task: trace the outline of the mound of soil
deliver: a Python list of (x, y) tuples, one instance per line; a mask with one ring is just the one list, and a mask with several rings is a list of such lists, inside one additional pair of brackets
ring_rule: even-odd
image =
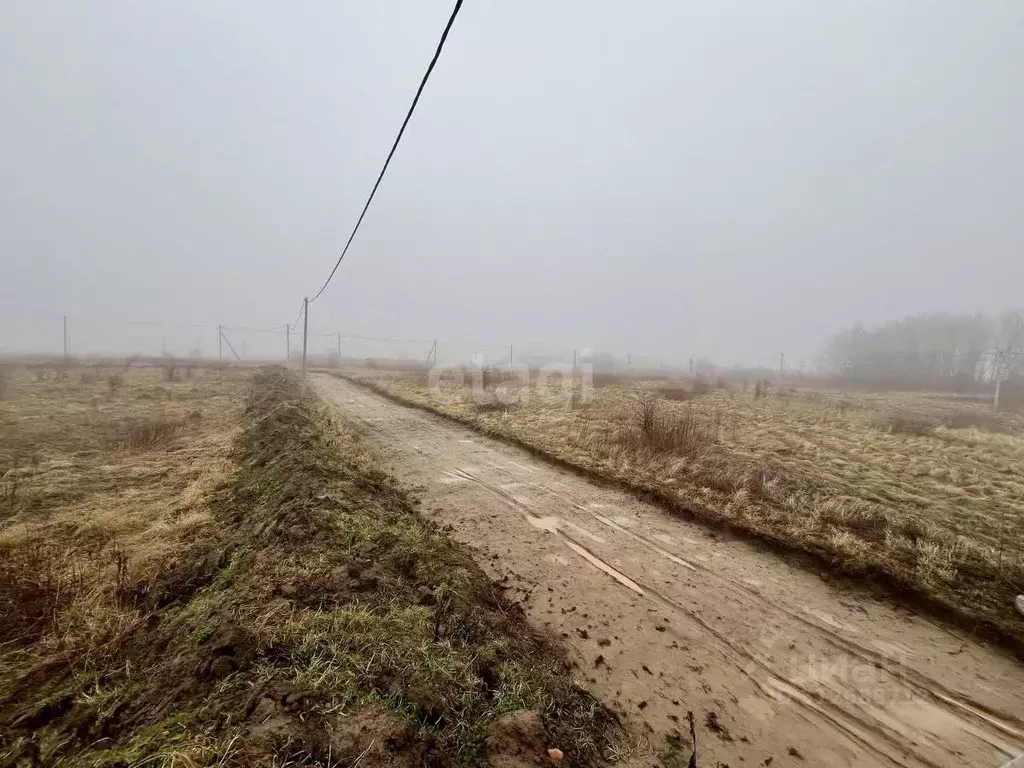
[(490, 727), (486, 744), (486, 753), (489, 765), (495, 768), (519, 768), (552, 763), (548, 755), (549, 743), (549, 736), (544, 726), (542, 714), (536, 710), (520, 710), (500, 717)]

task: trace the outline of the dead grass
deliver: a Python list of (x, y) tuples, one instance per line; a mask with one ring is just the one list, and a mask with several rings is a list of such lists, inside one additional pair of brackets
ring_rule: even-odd
[(912, 413), (892, 413), (880, 420), (879, 425), (890, 433), (920, 437), (926, 437), (932, 435), (940, 423), (935, 419)]
[[(581, 409), (566, 407), (582, 397), (579, 392), (567, 399), (561, 388), (532, 389), (517, 410), (497, 415), (465, 408), (465, 393), (453, 388), (431, 390), (400, 379), (391, 383), (388, 394), (444, 413), (487, 432), (515, 440), (553, 458), (648, 494), (714, 525), (723, 525), (784, 547), (807, 552), (848, 573), (875, 577), (939, 611), (1021, 645), (1024, 629), (1013, 607), (1013, 597), (1024, 590), (1024, 423), (1021, 415), (993, 414), (984, 406), (915, 393), (869, 394), (792, 389), (785, 397), (760, 397), (722, 389), (688, 401), (653, 396), (663, 384), (604, 382)], [(355, 379), (377, 386), (377, 378), (354, 370)]]
[[(568, 661), (479, 570), (467, 551), (417, 514), (413, 499), (382, 472), (354, 429), (334, 423), (292, 375), (278, 369), (259, 374), (242, 412), (243, 374), (196, 372), (191, 378), (162, 381), (159, 401), (146, 397), (163, 372), (132, 369), (113, 406), (104, 380), (96, 381), (96, 392), (74, 394), (79, 378), (28, 380), (20, 403), (5, 411), (7, 429), (23, 446), (35, 430), (36, 463), (10, 462), (6, 475), (24, 479), (14, 496), (25, 501), (0, 524), (0, 605), (6, 617), (0, 640), (0, 764), (83, 765), (352, 765), (361, 761), (407, 765), (483, 764), (489, 728), (506, 713), (532, 709), (543, 716), (545, 742), (561, 747), (575, 764), (595, 761), (618, 732), (614, 717), (571, 681)], [(173, 431), (146, 427), (133, 450), (110, 438), (109, 424), (149, 418), (156, 406)], [(42, 413), (59, 409), (64, 430), (54, 430)]]
[[(49, 652), (75, 653), (109, 639), (108, 630), (131, 626), (141, 618), (135, 604), (144, 596), (166, 560), (187, 550), (191, 538), (211, 523), (204, 502), (224, 476), (233, 425), (231, 403), (238, 400), (243, 376), (210, 374), (160, 404), (160, 415), (136, 420), (127, 415), (151, 410), (149, 402), (137, 400), (158, 373), (138, 370), (116, 398), (107, 393), (98, 376), (32, 378), (26, 370), (13, 379), (12, 395), (0, 405), (0, 611), (6, 618), (0, 632), (0, 697), (7, 692), (27, 654), (45, 658)], [(199, 399), (212, 413), (204, 431), (188, 416)], [(192, 442), (171, 453), (168, 449), (186, 436)], [(31, 652), (19, 647), (34, 642)]]
[(173, 443), (184, 426), (183, 422), (165, 417), (149, 419), (129, 419), (123, 427), (118, 430), (120, 434), (116, 443), (130, 451), (141, 451), (152, 450), (165, 447)]
[(662, 387), (657, 390), (658, 394), (665, 399), (677, 401), (687, 401), (698, 395), (694, 390), (682, 385), (675, 385)]
[(645, 452), (657, 454), (666, 453), (681, 456), (692, 456), (713, 444), (717, 439), (719, 431), (719, 421), (691, 409), (675, 410), (665, 409), (656, 395), (648, 390), (635, 393), (631, 406), (633, 416), (615, 436), (619, 444), (641, 453)]

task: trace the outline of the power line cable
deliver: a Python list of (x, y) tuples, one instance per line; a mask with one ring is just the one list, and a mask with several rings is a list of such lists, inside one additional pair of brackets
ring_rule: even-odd
[(228, 331), (233, 332), (247, 334), (259, 334), (282, 335), (286, 333), (280, 326), (268, 327), (263, 328), (259, 327), (243, 326), (221, 326), (222, 330), (226, 332)]
[(316, 301), (326, 288), (332, 279), (349, 248), (374, 197), (416, 107), (427, 81), (437, 62), (452, 26), (463, 4), (463, 0), (457, 0), (454, 8), (442, 34), (436, 50), (426, 70), (403, 122), (368, 198), (341, 254), (338, 258), (327, 279), (312, 298), (310, 302)]

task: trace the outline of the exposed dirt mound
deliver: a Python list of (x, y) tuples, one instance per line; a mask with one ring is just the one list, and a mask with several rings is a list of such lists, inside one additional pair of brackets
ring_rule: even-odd
[[(539, 744), (561, 749), (572, 762), (594, 762), (619, 731), (614, 716), (570, 681), (571, 668), (560, 649), (527, 623), (520, 608), (503, 598), (463, 549), (416, 513), (414, 500), (377, 468), (353, 431), (330, 421), (292, 375), (278, 368), (257, 375), (235, 451), (236, 474), (213, 502), (218, 533), (195, 544), (192, 556), (171, 562), (135, 600), (143, 618), (124, 631), (114, 631), (91, 656), (54, 654), (43, 663), (27, 663), (0, 700), (0, 764), (49, 765), (211, 764), (226, 765), (449, 764), (536, 753)], [(530, 729), (508, 729), (503, 714), (531, 711)]]
[(502, 716), (491, 727), (488, 735), (486, 750), (489, 764), (497, 768), (519, 768), (523, 766), (550, 764), (548, 738), (541, 713), (536, 710), (523, 710)]

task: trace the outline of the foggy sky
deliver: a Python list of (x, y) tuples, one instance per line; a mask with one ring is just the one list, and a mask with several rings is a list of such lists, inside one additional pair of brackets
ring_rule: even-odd
[[(311, 308), (310, 325), (320, 331), (505, 344), (535, 341), (594, 346), (674, 361), (701, 354), (725, 363), (756, 363), (814, 355), (825, 335), (860, 319), (870, 325), (918, 311), (990, 311), (1024, 304), (1024, 8), (1018, 0), (824, 0), (721, 1), (468, 0), (364, 225), (330, 289)], [(157, 336), (215, 353), (216, 333), (183, 325), (280, 326), (294, 320), (303, 295), (316, 293), (351, 229), (451, 10), (450, 0), (363, 2), (90, 2), (35, 0), (0, 4), (0, 350), (60, 349), (60, 315), (69, 314), (78, 348), (160, 344)], [(123, 321), (165, 323), (144, 331)]]

